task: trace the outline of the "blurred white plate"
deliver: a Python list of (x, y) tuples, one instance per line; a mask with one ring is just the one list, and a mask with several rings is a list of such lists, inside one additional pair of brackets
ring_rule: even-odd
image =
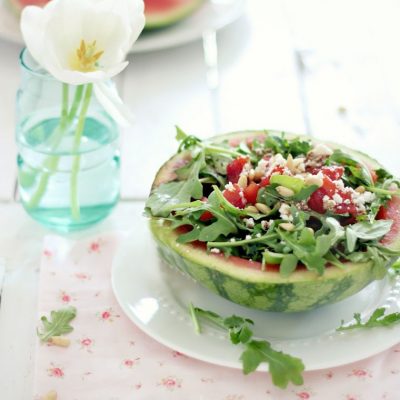
[[(236, 20), (244, 11), (245, 0), (207, 0), (204, 5), (191, 16), (180, 22), (170, 27), (157, 31), (144, 33), (133, 46), (132, 51), (134, 53), (153, 51), (181, 45), (201, 38), (202, 34), (208, 30), (216, 30), (220, 29)], [(2, 38), (17, 43), (22, 44), (22, 38), (20, 33), (18, 20), (9, 7), (5, 0), (0, 0), (0, 38)]]
[(180, 273), (161, 263), (158, 257), (156, 247), (150, 235), (146, 220), (142, 217), (138, 217), (134, 224), (135, 230), (120, 248), (114, 260), (112, 274), (112, 284), (115, 295), (124, 312), (136, 325), (154, 339), (167, 346), (197, 359), (228, 367), (241, 368), (239, 358), (241, 350), (239, 346), (233, 346), (226, 337), (225, 333), (207, 324), (202, 335), (196, 335), (188, 311), (188, 306), (191, 302), (196, 306), (219, 313), (223, 316), (238, 315), (252, 319), (255, 323), (254, 330), (256, 337), (269, 340), (275, 348), (301, 358), (308, 370), (314, 370), (335, 367), (369, 357), (391, 347), (400, 341), (400, 325), (389, 328), (335, 332), (342, 320), (351, 321), (354, 313), (359, 312), (364, 316), (369, 315), (375, 308), (383, 306), (390, 312), (398, 312), (400, 308), (400, 278), (375, 282), (357, 294), (341, 302), (312, 311), (293, 314), (273, 313), (264, 312), (242, 307), (211, 293)]

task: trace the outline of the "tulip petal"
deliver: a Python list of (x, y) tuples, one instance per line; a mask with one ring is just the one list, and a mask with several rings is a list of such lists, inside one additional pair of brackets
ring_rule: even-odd
[(134, 115), (130, 110), (123, 102), (119, 96), (114, 86), (108, 84), (103, 82), (98, 82), (94, 84), (94, 92), (97, 99), (111, 117), (120, 125), (124, 127), (131, 126), (134, 122)]
[(43, 10), (38, 7), (32, 6), (28, 6), (23, 9), (21, 16), (21, 30), (23, 38), (30, 53), (39, 65), (44, 66), (43, 63), (44, 62), (43, 58), (44, 54), (43, 49), (44, 37), (46, 21), (46, 16)]

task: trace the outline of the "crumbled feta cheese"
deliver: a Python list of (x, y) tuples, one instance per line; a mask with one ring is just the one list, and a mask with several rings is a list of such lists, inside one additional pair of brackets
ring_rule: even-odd
[(220, 249), (216, 248), (211, 248), (210, 252), (212, 253), (219, 254), (221, 252)]
[(245, 223), (246, 227), (251, 229), (254, 228), (255, 223), (253, 218), (244, 218), (243, 221)]
[(337, 193), (335, 193), (332, 197), (336, 204), (341, 204), (343, 202), (343, 198)]
[(230, 241), (231, 242), (236, 242), (236, 239), (235, 238), (231, 238)]
[(233, 182), (229, 182), (229, 183), (225, 185), (225, 189), (231, 192), (234, 192), (235, 190), (235, 188), (233, 184), (231, 183)]
[(258, 238), (262, 237), (261, 236), (261, 233), (257, 233), (256, 236)]
[(287, 162), (283, 156), (279, 153), (278, 153), (272, 158), (274, 166), (285, 166)]
[(336, 206), (336, 202), (332, 199), (331, 199), (326, 195), (325, 195), (322, 200), (323, 200), (323, 208), (327, 210), (334, 210), (332, 209)]
[(263, 159), (261, 159), (258, 164), (256, 168), (255, 169), (255, 174), (258, 174), (262, 176), (265, 175), (267, 168), (267, 167), (269, 163), (267, 160)]
[(282, 203), (279, 209), (279, 211), (281, 218), (282, 219), (286, 221), (293, 221), (293, 217), (291, 213), (290, 207), (288, 204), (284, 203)]
[(365, 204), (366, 203), (370, 203), (374, 201), (376, 197), (377, 196), (373, 193), (368, 191), (365, 191), (362, 195), (364, 199)]
[(337, 180), (333, 181), (333, 182), (338, 190), (344, 191), (345, 189), (344, 183), (342, 179)]
[(251, 240), (252, 239), (251, 235), (246, 235), (245, 238), (245, 240)]
[(264, 221), (261, 221), (261, 225), (262, 229), (267, 230), (269, 228), (270, 224), (270, 222), (266, 220), (262, 220)]

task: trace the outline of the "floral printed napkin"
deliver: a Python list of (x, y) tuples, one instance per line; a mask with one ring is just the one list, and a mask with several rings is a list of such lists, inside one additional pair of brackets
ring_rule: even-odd
[(68, 336), (72, 342), (68, 348), (37, 344), (35, 375), (35, 400), (43, 399), (50, 392), (59, 400), (259, 400), (294, 400), (307, 399), (340, 400), (400, 400), (400, 344), (374, 357), (339, 368), (305, 373), (305, 383), (303, 387), (291, 386), (284, 390), (274, 388), (267, 373), (255, 373), (245, 377), (239, 370), (216, 366), (193, 359), (160, 344), (143, 333), (123, 314), (114, 297), (110, 284), (112, 258), (122, 238), (115, 234), (110, 234), (88, 240), (74, 241), (52, 235), (45, 239), (41, 269), (39, 304), (39, 316), (48, 315), (50, 311), (70, 305), (77, 307), (77, 317), (71, 322), (75, 330)]

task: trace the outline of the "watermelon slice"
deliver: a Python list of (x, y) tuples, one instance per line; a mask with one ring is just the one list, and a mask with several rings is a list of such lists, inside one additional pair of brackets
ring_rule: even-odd
[[(190, 243), (184, 244), (177, 243), (178, 232), (170, 227), (168, 223), (160, 224), (158, 218), (152, 217), (150, 221), (150, 228), (158, 246), (161, 258), (168, 264), (180, 270), (213, 292), (237, 304), (266, 311), (283, 312), (297, 312), (313, 309), (323, 305), (337, 302), (357, 293), (373, 281), (384, 277), (385, 272), (372, 261), (364, 262), (346, 262), (346, 268), (340, 269), (334, 266), (328, 266), (322, 276), (299, 266), (289, 277), (281, 277), (276, 265), (267, 265), (266, 269), (262, 270), (261, 263), (236, 257), (226, 257), (221, 254), (207, 253), (205, 249)], [(381, 244), (395, 251), (400, 251), (400, 197), (394, 197), (381, 212), (380, 218), (394, 220), (392, 229), (383, 239)], [(175, 170), (185, 164), (186, 153), (182, 152), (174, 156), (161, 167), (153, 183), (153, 189), (163, 183), (176, 179)], [(228, 140), (228, 142), (265, 137), (269, 132), (236, 132), (214, 138), (213, 144)], [(332, 148), (339, 148), (360, 158), (375, 170), (382, 166), (366, 155), (333, 143), (325, 143)], [(296, 135), (286, 134), (288, 139)]]
[(39, 6), (41, 7), (47, 4), (50, 0), (6, 0), (13, 10), (15, 12), (19, 15), (24, 7), (31, 5)]
[(150, 30), (162, 28), (169, 26), (183, 19), (191, 14), (200, 7), (204, 0), (145, 0), (145, 12), (146, 20), (145, 29)]

